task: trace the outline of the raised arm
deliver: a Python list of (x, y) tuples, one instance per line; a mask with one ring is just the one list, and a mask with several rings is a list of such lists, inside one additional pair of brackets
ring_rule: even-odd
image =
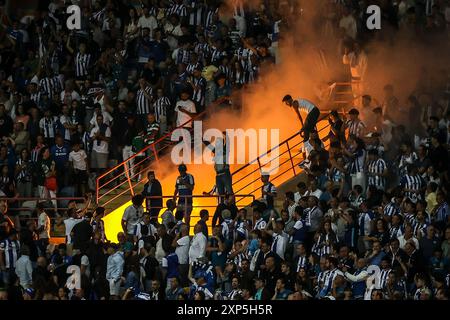
[(350, 272), (345, 272), (344, 274), (345, 278), (351, 282), (355, 282), (364, 281), (369, 275), (367, 271), (365, 270), (362, 271), (362, 272), (355, 276), (355, 275), (348, 273)]

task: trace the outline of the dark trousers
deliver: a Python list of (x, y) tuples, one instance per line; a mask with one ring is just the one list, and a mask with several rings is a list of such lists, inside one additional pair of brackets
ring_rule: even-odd
[(316, 107), (310, 112), (309, 112), (304, 123), (303, 129), (302, 129), (304, 133), (304, 141), (308, 141), (309, 139), (310, 134), (315, 128), (319, 118), (320, 114), (320, 110)]
[(316, 232), (314, 231), (308, 231), (305, 240), (304, 244), (305, 243), (306, 248), (312, 248), (312, 246), (314, 242), (314, 236)]
[(232, 179), (231, 174), (229, 170), (226, 170), (224, 173), (216, 174), (216, 185), (217, 191), (219, 195), (231, 194), (233, 193), (232, 186)]
[(185, 287), (189, 286), (188, 274), (189, 270), (189, 264), (179, 264), (178, 267), (180, 282), (181, 287)]
[(37, 241), (37, 245), (40, 252), (40, 255), (45, 256), (46, 250), (47, 247), (49, 243), (49, 239), (47, 238), (42, 238)]
[(6, 270), (4, 271), (0, 271), (0, 278), (5, 284), (9, 284), (12, 274), (15, 274), (15, 269), (13, 268), (6, 268)]

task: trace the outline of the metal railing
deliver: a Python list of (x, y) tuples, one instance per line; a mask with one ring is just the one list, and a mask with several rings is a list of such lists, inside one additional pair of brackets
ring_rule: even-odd
[[(48, 204), (44, 206), (46, 211), (49, 210), (63, 214), (59, 217), (50, 217), (51, 225), (50, 234), (52, 238), (64, 238), (65, 234), (63, 230), (59, 230), (57, 222), (64, 218), (63, 213), (68, 210), (67, 204), (71, 201), (75, 201), (78, 203), (83, 203), (86, 199), (82, 197), (49, 197), (45, 198), (33, 197), (18, 197), (12, 198), (4, 197), (0, 197), (0, 201), (8, 201), (8, 212), (15, 213), (14, 216), (18, 216), (20, 220), (25, 221), (34, 220), (37, 224), (38, 217), (32, 215), (36, 208), (37, 203), (44, 203)], [(93, 200), (87, 209), (91, 210), (95, 209), (96, 205)], [(28, 202), (31, 206), (23, 206)], [(53, 201), (56, 201), (56, 206), (53, 205)]]
[[(173, 145), (167, 142), (170, 138), (175, 130), (183, 128), (188, 124), (204, 116), (206, 113), (206, 110), (171, 131), (121, 163), (110, 169), (101, 175), (96, 180), (96, 201), (99, 206), (106, 206), (114, 201), (126, 196), (127, 200), (136, 193), (135, 190), (146, 182), (146, 179), (135, 179), (149, 170), (149, 166), (154, 160), (158, 161), (161, 153)], [(237, 185), (244, 179), (259, 170), (267, 164), (260, 164), (261, 159), (277, 149), (282, 151), (278, 157), (285, 157), (280, 165), (282, 172), (274, 177), (272, 177), (273, 182), (284, 176), (290, 169), (295, 176), (301, 170), (296, 168), (303, 159), (299, 160), (297, 159), (302, 152), (291, 151), (295, 148), (304, 146), (297, 133), (252, 161), (233, 172), (233, 187), (235, 193), (245, 190), (250, 185), (256, 182), (256, 180), (249, 182), (243, 187)], [(242, 178), (234, 178), (254, 164), (258, 164), (258, 168), (247, 174)], [(337, 87), (346, 87), (351, 86), (351, 82), (336, 82)], [(347, 104), (352, 101), (339, 99), (332, 102), (335, 104)], [(340, 95), (351, 94), (351, 92), (344, 92), (336, 91), (334, 95)], [(252, 188), (250, 193), (256, 192)], [(286, 181), (283, 177), (282, 182)]]
[[(63, 203), (67, 202), (67, 204), (71, 201), (76, 201), (78, 204), (86, 200), (86, 199), (82, 197), (48, 197), (44, 198), (34, 197), (0, 197), (0, 201), (8, 201), (8, 211), (19, 212), (29, 211), (31, 212), (35, 210), (38, 203), (47, 203), (46, 209), (58, 211), (64, 211), (68, 210), (68, 206)], [(35, 202), (34, 206), (22, 206), (27, 202), (31, 202), (29, 203)], [(94, 202), (91, 202), (91, 208), (96, 205)], [(56, 200), (56, 207), (52, 204)]]
[[(334, 98), (332, 102), (334, 106), (334, 107), (347, 105), (351, 102), (352, 102), (354, 98), (353, 99), (352, 83), (350, 82), (336, 82), (336, 87), (334, 90)], [(350, 89), (346, 91), (338, 90), (339, 87), (339, 89), (346, 88), (350, 88)], [(346, 100), (344, 97), (346, 96), (350, 96), (351, 98), (350, 100)]]
[[(175, 209), (181, 209), (185, 211), (188, 209), (192, 209), (192, 214), (189, 216), (192, 218), (199, 218), (199, 212), (195, 212), (199, 209), (205, 209), (212, 208), (215, 210), (220, 202), (220, 199), (225, 195), (207, 195), (203, 194), (201, 195), (177, 196), (178, 199), (183, 198), (185, 199), (190, 198), (192, 199), (192, 205), (184, 201), (184, 205), (178, 205)], [(251, 204), (255, 199), (255, 194), (234, 194), (235, 203), (243, 201), (242, 205), (247, 206)], [(144, 198), (146, 202), (150, 200), (161, 199), (161, 200), (168, 199), (174, 199), (173, 195), (169, 196), (148, 196)], [(161, 210), (165, 208), (163, 203), (162, 207), (155, 206), (149, 208), (146, 204), (146, 210), (149, 211), (149, 209), (159, 209), (159, 214)], [(192, 223), (190, 227), (193, 227)], [(214, 212), (211, 213), (214, 214)]]
[[(190, 123), (203, 117), (207, 112), (203, 112), (198, 114), (158, 139), (119, 164), (110, 169), (101, 175), (96, 180), (96, 203), (100, 206), (107, 206), (107, 205), (123, 196), (134, 196), (136, 187), (145, 183), (145, 178), (135, 182), (139, 176), (144, 174), (148, 170), (148, 166), (155, 160), (158, 161), (161, 153), (167, 150), (172, 144), (168, 141), (176, 130), (184, 128)], [(124, 186), (123, 190), (119, 189)]]
[[(235, 193), (241, 193), (255, 195), (256, 198), (260, 196), (256, 194), (261, 190), (262, 185), (261, 178), (261, 172), (266, 167), (271, 167), (276, 160), (277, 164), (272, 170), (265, 170), (267, 174), (271, 174), (270, 181), (275, 185), (279, 185), (298, 175), (303, 170), (298, 166), (304, 159), (303, 153), (302, 149), (304, 145), (304, 139), (297, 132), (279, 144), (236, 170), (232, 172), (233, 182), (232, 186)], [(318, 130), (319, 136), (322, 140), (327, 134), (327, 130), (331, 126), (328, 122)], [(329, 144), (329, 139), (323, 144), (326, 148)], [(318, 126), (324, 122), (323, 118), (318, 122)], [(271, 156), (272, 152), (276, 155)]]

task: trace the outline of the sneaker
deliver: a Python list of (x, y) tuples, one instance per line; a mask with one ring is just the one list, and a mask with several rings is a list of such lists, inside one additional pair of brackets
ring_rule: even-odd
[(298, 166), (303, 169), (308, 168), (309, 168), (310, 163), (311, 163), (310, 161), (306, 159), (306, 160), (301, 161)]

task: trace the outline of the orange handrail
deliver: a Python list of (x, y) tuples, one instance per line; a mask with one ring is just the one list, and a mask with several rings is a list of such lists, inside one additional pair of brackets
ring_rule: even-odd
[[(278, 167), (290, 162), (291, 164), (290, 168), (278, 174), (274, 177), (272, 177), (272, 180), (275, 180), (280, 177), (292, 170), (294, 176), (298, 175), (295, 168), (300, 162), (294, 165), (294, 158), (303, 152), (292, 153), (291, 150), (300, 146), (304, 144), (302, 137), (300, 142), (294, 143), (294, 145), (290, 145), (289, 142), (292, 142), (294, 139), (299, 137), (299, 133), (296, 133), (283, 141), (276, 146), (272, 148), (266, 152), (260, 155), (256, 158), (250, 161), (245, 165), (232, 172), (232, 176), (236, 177), (237, 174), (250, 166), (254, 164), (258, 164), (258, 167), (237, 180), (233, 181), (233, 187), (237, 186), (238, 183), (251, 176), (257, 172), (260, 172), (262, 167), (266, 165), (270, 164), (270, 162), (279, 158), (284, 154), (288, 154), (288, 159), (279, 164)], [(265, 157), (275, 150), (280, 149), (284, 144), (288, 149), (275, 157), (270, 157), (265, 163), (261, 163), (261, 158)], [(250, 182), (246, 181), (245, 186), (239, 186), (239, 189), (232, 188), (236, 191), (234, 192), (239, 192), (247, 188), (260, 179), (259, 175), (257, 178), (251, 178)], [(328, 123), (317, 132), (320, 133), (329, 128), (330, 126)], [(249, 192), (247, 191), (250, 194), (254, 194), (261, 188), (259, 187)], [(326, 114), (318, 122), (322, 121), (326, 118)], [(326, 111), (321, 111), (322, 113), (326, 113)], [(236, 201), (237, 204), (240, 201)], [(327, 144), (324, 145), (327, 147)]]
[(202, 116), (206, 113), (205, 111), (201, 113), (192, 118), (181, 125), (177, 127), (154, 142), (145, 147), (135, 154), (109, 170), (98, 177), (97, 180), (98, 180), (116, 170), (125, 163), (136, 157), (140, 154), (144, 153), (153, 146), (160, 142), (164, 141), (166, 138), (170, 137), (175, 130), (182, 128), (189, 123), (192, 122), (201, 116)]
[[(15, 202), (19, 202), (19, 203), (27, 201), (36, 201), (36, 203), (41, 202), (46, 202), (54, 200), (57, 201), (69, 201), (73, 200), (79, 202), (87, 200), (83, 197), (48, 197), (44, 198), (34, 197), (0, 197), (0, 201), (7, 201), (8, 203)], [(24, 207), (16, 207), (10, 206), (9, 205), (8, 210), (13, 211), (31, 211), (35, 209), (36, 208)], [(57, 207), (59, 206), (53, 207), (54, 206), (47, 208), (49, 209), (60, 210), (67, 210), (67, 207)], [(93, 202), (90, 204), (94, 204)]]
[[(249, 205), (254, 202), (255, 198), (255, 194), (234, 194), (235, 204), (247, 198), (250, 198), (250, 202), (244, 205)], [(191, 199), (200, 198), (215, 198), (219, 199), (225, 195), (208, 195), (202, 194), (200, 195), (190, 195), (182, 196), (182, 198), (193, 198)], [(192, 209), (197, 208), (207, 209), (208, 208), (217, 208), (217, 205), (208, 205), (204, 203), (200, 205), (195, 205), (192, 201), (192, 205), (189, 205)], [(145, 200), (158, 199), (163, 199), (167, 198), (172, 199), (174, 195), (167, 195), (165, 196), (148, 196), (144, 198)], [(199, 217), (199, 214), (191, 214), (190, 217), (193, 218)], [(163, 207), (151, 207), (160, 210), (165, 208)], [(183, 209), (186, 210), (188, 205), (186, 201), (184, 204), (185, 208)], [(190, 224), (190, 229), (194, 228), (194, 226)], [(176, 211), (179, 207), (177, 205)], [(147, 212), (149, 209), (147, 207)]]
[[(116, 189), (122, 185), (127, 182), (122, 183), (115, 187), (110, 189), (106, 194), (100, 195), (100, 189), (106, 186), (121, 177), (117, 175), (105, 183), (101, 184), (100, 181), (105, 177), (111, 174), (118, 169), (122, 167), (129, 185), (129, 189), (132, 195), (134, 192), (131, 181), (132, 177), (130, 177), (129, 171), (133, 168), (126, 164), (145, 153), (151, 149), (154, 156), (157, 161), (159, 160), (157, 153), (168, 146), (164, 145), (161, 149), (157, 150), (156, 146), (164, 142), (167, 138), (171, 137), (174, 131), (183, 128), (188, 124), (202, 117), (206, 114), (206, 111), (203, 111), (182, 124), (178, 126), (155, 141), (145, 147), (141, 150), (136, 153), (132, 156), (110, 169), (101, 175), (96, 179), (96, 202), (98, 203), (101, 198), (112, 191)], [(133, 167), (137, 167), (140, 164), (146, 161), (150, 156), (133, 165)]]

